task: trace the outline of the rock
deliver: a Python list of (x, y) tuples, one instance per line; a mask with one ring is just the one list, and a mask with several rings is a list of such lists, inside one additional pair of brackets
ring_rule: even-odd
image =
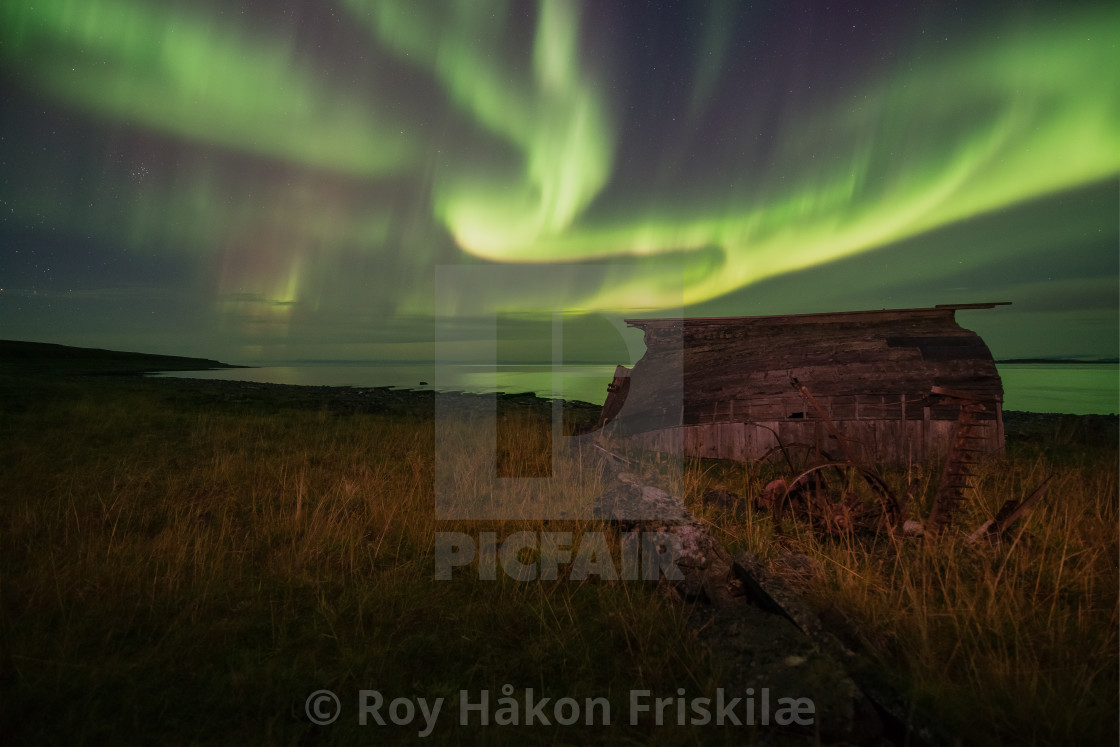
[[(772, 703), (778, 698), (810, 698), (814, 706), (814, 724), (810, 727), (790, 728), (790, 734), (803, 734), (806, 744), (834, 743), (869, 744), (879, 738), (883, 730), (874, 708), (838, 663), (820, 650), (789, 620), (747, 603), (717, 607), (696, 608), (690, 621), (700, 638), (711, 650), (722, 671), (721, 685), (727, 692), (737, 696), (752, 692), (757, 701), (765, 688)], [(759, 738), (776, 728), (771, 725), (757, 730)]]
[[(876, 717), (881, 729), (886, 725), (889, 731), (904, 743), (914, 745), (939, 745), (951, 743), (934, 721), (881, 682), (870, 663), (846, 646), (823, 626), (818, 616), (781, 579), (767, 571), (752, 554), (744, 551), (735, 558), (733, 567), (736, 574), (744, 583), (749, 597), (763, 608), (789, 621), (812, 641), (815, 649), (820, 651), (839, 664), (853, 682), (857, 683), (865, 701), (874, 703), (874, 709), (882, 718)], [(851, 729), (853, 733), (870, 734), (863, 722), (865, 713), (857, 708), (852, 713)]]
[(839, 662), (819, 648), (779, 607), (768, 609), (750, 603), (742, 577), (732, 571), (732, 560), (719, 542), (690, 513), (679, 498), (647, 484), (631, 472), (615, 472), (608, 461), (605, 481), (609, 486), (595, 502), (596, 514), (624, 530), (667, 532), (677, 544), (676, 564), (684, 578), (660, 582), (679, 600), (690, 605), (689, 623), (723, 669), (720, 685), (730, 697), (753, 697), (759, 704), (764, 690), (773, 705), (780, 698), (811, 698), (815, 712), (813, 726), (782, 727), (788, 731), (778, 732), (773, 724), (750, 731), (751, 738), (767, 743), (776, 736), (782, 744), (799, 743), (812, 744), (837, 742), (867, 744), (879, 739), (883, 730), (874, 708)]
[(924, 526), (920, 521), (912, 520), (913, 519), (904, 521), (902, 529), (903, 533), (907, 535), (920, 535), (924, 534)]

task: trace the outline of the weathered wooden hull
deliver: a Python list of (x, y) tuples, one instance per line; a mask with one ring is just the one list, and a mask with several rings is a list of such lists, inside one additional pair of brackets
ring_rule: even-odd
[[(678, 427), (628, 435), (627, 442), (636, 448), (700, 458), (718, 458), (753, 461), (770, 456), (779, 457), (776, 450), (780, 443), (789, 448), (793, 455), (803, 455), (808, 447), (840, 459), (840, 452), (835, 438), (817, 420), (797, 422), (783, 421), (733, 422)], [(944, 457), (956, 426), (956, 420), (887, 420), (841, 421), (835, 423), (842, 434), (855, 448), (852, 457), (864, 463), (909, 463)], [(1004, 442), (1001, 428), (992, 427), (990, 440), (983, 445), (992, 454), (1002, 453)]]
[[(960, 407), (934, 392), (934, 388), (960, 391), (986, 405), (980, 419), (988, 422), (982, 447), (996, 454), (1003, 450), (1002, 385), (989, 349), (978, 335), (957, 325), (953, 313), (960, 308), (985, 308), (991, 305), (745, 318), (627, 320), (645, 331), (647, 353), (632, 369), (624, 396), (610, 396), (603, 410), (608, 429), (642, 447), (690, 456), (758, 460), (780, 445), (837, 453), (838, 441), (823, 420), (827, 416), (858, 459), (869, 462), (908, 462), (946, 454)], [(790, 381), (795, 381), (812, 395), (813, 403)]]

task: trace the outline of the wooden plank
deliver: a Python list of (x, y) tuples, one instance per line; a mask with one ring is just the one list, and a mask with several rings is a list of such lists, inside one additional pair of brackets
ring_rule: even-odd
[[(641, 400), (641, 406), (622, 408), (619, 418), (645, 418), (642, 427), (683, 425), (711, 427), (695, 446), (700, 452), (738, 455), (752, 452), (745, 430), (726, 429), (725, 424), (759, 421), (781, 423), (792, 420), (812, 421), (816, 414), (788, 397), (788, 379), (794, 375), (809, 387), (843, 438), (850, 432), (864, 444), (863, 449), (911, 458), (914, 453), (930, 455), (941, 430), (932, 425), (942, 420), (956, 421), (957, 408), (939, 405), (928, 396), (934, 386), (958, 389), (993, 403), (992, 412), (984, 417), (1001, 422), (1002, 385), (983, 339), (956, 323), (953, 307), (944, 307), (772, 317), (630, 320), (645, 332), (648, 351), (632, 370), (630, 399)], [(850, 419), (882, 424), (876, 428), (839, 426)], [(1003, 445), (1001, 424), (989, 441)], [(836, 447), (822, 436), (822, 448)], [(914, 427), (892, 423), (910, 420)]]

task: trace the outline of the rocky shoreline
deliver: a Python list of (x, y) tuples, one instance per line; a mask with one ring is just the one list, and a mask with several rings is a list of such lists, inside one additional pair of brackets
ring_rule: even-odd
[[(257, 412), (291, 409), (324, 411), (339, 415), (370, 414), (423, 417), (433, 413), (437, 398), (444, 398), (467, 410), (488, 406), (489, 395), (465, 392), (440, 392), (389, 387), (315, 386), (162, 376), (156, 377), (125, 373), (121, 374), (73, 374), (63, 377), (73, 381), (106, 383), (110, 381), (155, 391), (175, 401), (189, 400), (200, 404), (237, 406)], [(1003, 413), (1007, 445), (1045, 441), (1067, 445), (1116, 446), (1120, 439), (1120, 415), (1077, 415), (1058, 413), (1041, 413), (1007, 410)], [(530, 393), (497, 393), (499, 412), (515, 411), (550, 417), (553, 409), (553, 400)], [(564, 417), (584, 429), (597, 420), (602, 405), (573, 400), (563, 402)]]
[[(439, 392), (388, 387), (315, 386), (161, 376), (157, 377), (129, 377), (137, 387), (153, 388), (176, 400), (188, 399), (203, 404), (230, 405), (261, 412), (290, 409), (323, 411), (338, 415), (373, 414), (419, 417), (430, 416), (434, 411), (437, 399), (455, 403), (456, 409), (467, 409), (489, 407), (490, 395), (466, 392)], [(530, 393), (497, 393), (498, 412), (515, 411), (550, 417), (553, 410), (553, 400)], [(596, 422), (602, 405), (568, 399), (562, 405), (566, 419), (583, 424)]]
[[(177, 388), (195, 392), (212, 402), (271, 403), (328, 410), (341, 414), (351, 414), (433, 407), (437, 397), (452, 397), (463, 400), (476, 400), (482, 403), (487, 395), (465, 392), (441, 392), (384, 387), (315, 386), (168, 377), (150, 380), (172, 380)], [(1007, 410), (1003, 414), (1007, 437), (1028, 437), (1061, 430), (1081, 430), (1086, 437), (1116, 438), (1120, 429), (1120, 415), (1078, 415), (1059, 413), (1041, 413)], [(498, 393), (498, 402), (522, 407), (545, 414), (551, 411), (552, 400), (530, 393)], [(564, 402), (565, 409), (599, 413), (602, 405), (574, 400)]]
[(1120, 416), (1115, 414), (1105, 415), (1078, 415), (1058, 413), (1038, 413), (1008, 410), (1003, 412), (1005, 432), (1008, 442), (1031, 441), (1043, 438), (1052, 438), (1071, 443), (1085, 443), (1102, 446), (1110, 445), (1115, 446), (1120, 439)]

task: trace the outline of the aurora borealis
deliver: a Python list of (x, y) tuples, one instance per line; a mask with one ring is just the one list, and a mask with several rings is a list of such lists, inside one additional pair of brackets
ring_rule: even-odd
[[(773, 314), (1011, 300), (1014, 306), (961, 319), (985, 337), (996, 356), (1117, 356), (1120, 227), (1120, 10), (1115, 3), (691, 2), (425, 0), (251, 1), (20, 0), (0, 6), (0, 59), (5, 101), (0, 117), (0, 337), (253, 361), (284, 359), (421, 359), (432, 356), (433, 276), (438, 265), (521, 263), (547, 267), (548, 282), (455, 298), (455, 315), (513, 313), (524, 304), (628, 314), (681, 306), (695, 315)], [(607, 282), (584, 282), (591, 263)]]

